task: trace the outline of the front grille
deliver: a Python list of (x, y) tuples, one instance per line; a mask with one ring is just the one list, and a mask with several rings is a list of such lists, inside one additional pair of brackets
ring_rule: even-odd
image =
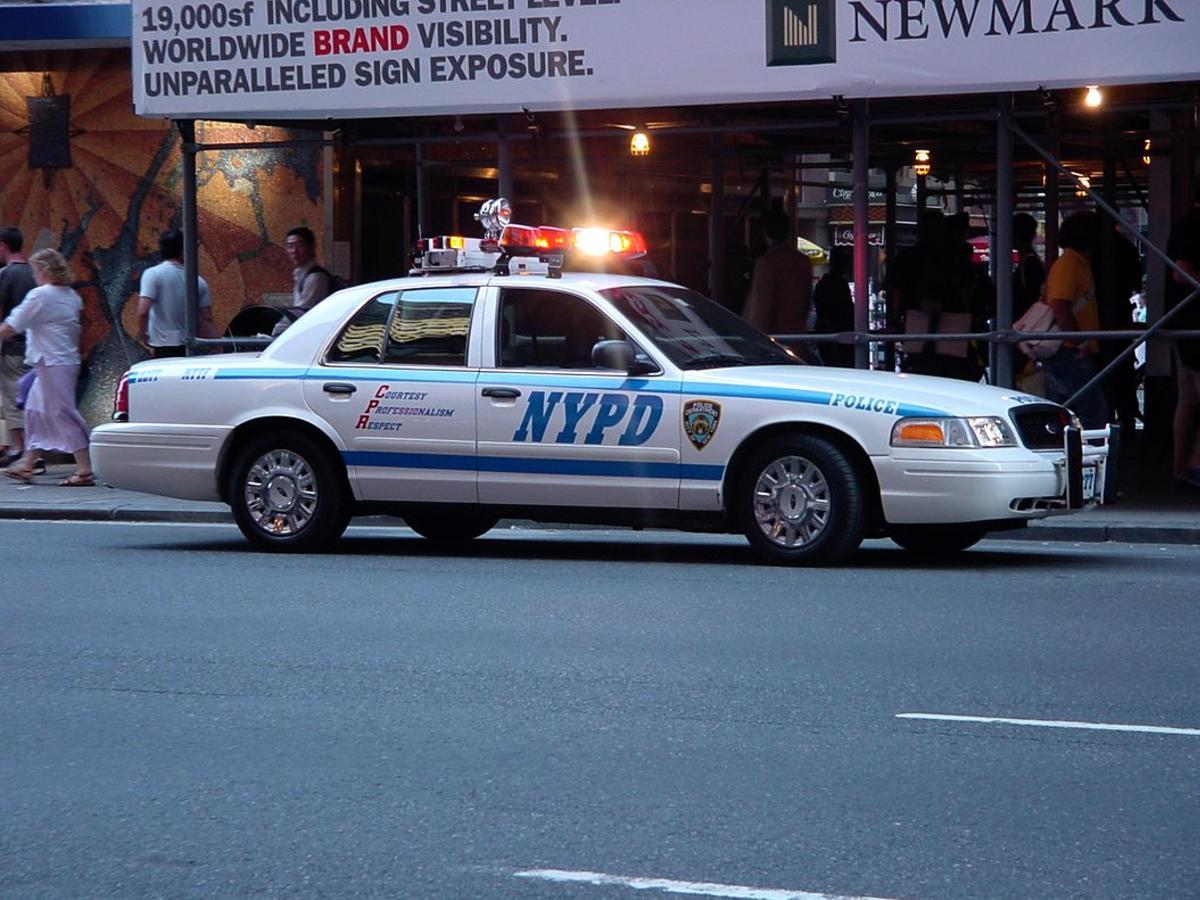
[(1022, 442), (1028, 449), (1039, 450), (1062, 449), (1064, 445), (1064, 429), (1072, 423), (1069, 412), (1063, 407), (1050, 404), (1019, 406), (1009, 411)]

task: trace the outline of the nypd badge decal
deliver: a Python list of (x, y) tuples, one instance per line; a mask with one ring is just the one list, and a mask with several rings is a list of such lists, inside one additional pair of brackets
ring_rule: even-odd
[(721, 407), (719, 403), (707, 400), (692, 400), (684, 404), (682, 412), (684, 429), (688, 438), (697, 450), (701, 450), (710, 443), (717, 430), (721, 414)]

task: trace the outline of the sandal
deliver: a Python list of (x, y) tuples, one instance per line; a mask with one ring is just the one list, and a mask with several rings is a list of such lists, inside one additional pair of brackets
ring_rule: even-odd
[(32, 472), (25, 470), (21, 470), (11, 466), (0, 471), (4, 476), (15, 481), (27, 484), (32, 484)]
[(89, 472), (85, 474), (75, 473), (71, 475), (59, 482), (59, 486), (68, 487), (86, 487), (95, 486), (95, 479), (94, 474)]

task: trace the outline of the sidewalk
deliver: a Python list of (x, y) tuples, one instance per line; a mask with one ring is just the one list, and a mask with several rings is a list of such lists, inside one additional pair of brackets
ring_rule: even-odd
[[(1146, 475), (1145, 468), (1126, 477), (1119, 504), (1035, 522), (1022, 531), (998, 533), (996, 538), (1043, 541), (1148, 543), (1153, 544), (1200, 544), (1200, 490), (1178, 493), (1160, 483), (1161, 471)], [(0, 519), (151, 522), (231, 523), (229, 508), (219, 503), (184, 501), (103, 487), (81, 488), (58, 487), (58, 482), (73, 470), (71, 465), (50, 465), (46, 475), (36, 476), (31, 486), (0, 477)]]

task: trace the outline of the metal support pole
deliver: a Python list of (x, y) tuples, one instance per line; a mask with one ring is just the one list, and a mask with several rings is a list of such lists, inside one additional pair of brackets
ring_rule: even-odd
[[(1100, 242), (1101, 263), (1095, 275), (1102, 280), (1102, 285), (1097, 285), (1097, 296), (1107, 297), (1115, 287), (1117, 278), (1116, 259), (1117, 231), (1114, 224), (1101, 229)], [(1103, 179), (1102, 194), (1106, 203), (1113, 208), (1117, 208), (1117, 161), (1111, 141), (1106, 141), (1103, 152)], [(1120, 306), (1124, 315), (1121, 319), (1122, 325), (1130, 320), (1129, 309), (1127, 302), (1123, 305), (1114, 302), (1109, 309)], [(1104, 328), (1120, 327), (1114, 323), (1104, 322)], [(1106, 311), (1102, 307), (1101, 314), (1103, 320)], [(1129, 297), (1117, 298), (1122, 301), (1128, 301)]]
[(717, 302), (724, 304), (729, 300), (723, 296), (725, 251), (724, 206), (724, 161), (722, 153), (722, 143), (720, 135), (713, 134), (711, 142), (711, 182), (709, 224), (709, 296)]
[[(869, 307), (871, 299), (869, 293), (869, 119), (867, 100), (855, 100), (852, 104), (852, 140), (854, 199), (853, 213), (854, 225), (855, 331), (866, 333), (869, 329)], [(869, 344), (860, 342), (855, 349), (855, 368), (866, 369), (869, 365)]]
[(513, 161), (513, 154), (512, 145), (508, 138), (508, 126), (507, 117), (500, 116), (498, 122), (499, 138), (497, 147), (499, 186), (499, 196), (510, 199), (514, 196)]
[(423, 147), (420, 143), (415, 148), (415, 171), (417, 206), (417, 222), (418, 238), (426, 238), (430, 232), (430, 224), (428, 204), (428, 187), (426, 169), (423, 157)]
[(917, 175), (916, 180), (917, 195), (916, 202), (918, 220), (928, 207), (928, 193), (927, 176), (921, 175)]
[[(1010, 330), (1013, 322), (1012, 255), (1012, 223), (1014, 211), (1014, 184), (1013, 167), (1014, 153), (1013, 134), (1008, 126), (1009, 110), (1012, 100), (1011, 95), (1003, 94), (999, 99), (1001, 108), (997, 130), (996, 228), (993, 234), (991, 253), (997, 300), (997, 327), (1001, 330)], [(997, 349), (995, 370), (992, 374), (996, 385), (1007, 388), (1014, 386), (1013, 346), (1009, 344), (1002, 344)]]
[[(1047, 269), (1058, 256), (1058, 244), (1060, 209), (1060, 185), (1058, 169), (1046, 161), (1044, 168), (1045, 188), (1044, 217), (1044, 261)], [(1059, 155), (1059, 143), (1056, 131), (1052, 130), (1049, 149), (1056, 160)]]
[(185, 302), (185, 335), (186, 353), (191, 356), (197, 336), (199, 295), (198, 286), (198, 231), (195, 121), (191, 120), (177, 120), (176, 125), (181, 135), (182, 203), (182, 231), (184, 248)]
[(897, 178), (896, 168), (892, 165), (888, 165), (885, 176), (885, 235), (884, 239), (885, 255), (885, 264), (890, 266), (894, 260), (897, 246), (897, 230), (898, 208), (896, 192)]
[[(1172, 185), (1172, 157), (1161, 152), (1151, 155), (1149, 180), (1150, 214), (1148, 220), (1148, 238), (1157, 245), (1166, 247), (1171, 224), (1174, 220), (1171, 195)], [(1156, 323), (1166, 312), (1165, 299), (1171, 276), (1162, 260), (1151, 257), (1147, 259), (1147, 322)], [(1148, 350), (1146, 372), (1147, 376), (1165, 378), (1171, 374), (1171, 348), (1167, 345), (1154, 345)], [(1172, 123), (1168, 114), (1159, 112), (1151, 116), (1151, 128), (1156, 131), (1168, 131)], [(1150, 424), (1151, 413), (1147, 408), (1147, 424)], [(1151, 398), (1147, 392), (1147, 403), (1149, 408)]]

